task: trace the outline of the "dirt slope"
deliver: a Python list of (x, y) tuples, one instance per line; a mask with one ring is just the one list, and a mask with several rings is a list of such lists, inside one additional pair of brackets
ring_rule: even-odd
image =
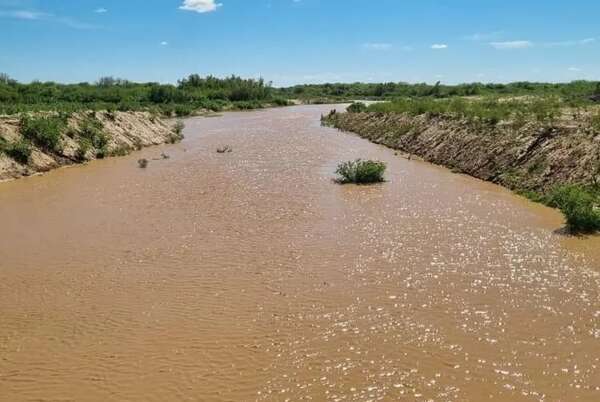
[(440, 116), (411, 116), (400, 114), (366, 113), (335, 113), (324, 118), (324, 123), (345, 131), (351, 131), (374, 142), (418, 156), (430, 162), (448, 167), (482, 179), (495, 182), (516, 190), (529, 190), (542, 192), (557, 184), (570, 183), (589, 183), (600, 178), (600, 133), (593, 130), (589, 125), (563, 122), (550, 126), (533, 121), (519, 127), (501, 121), (498, 125), (481, 124)]
[[(16, 178), (50, 170), (66, 165), (83, 162), (100, 157), (96, 149), (92, 148), (86, 151), (83, 156), (79, 155), (80, 145), (77, 138), (69, 134), (69, 129), (73, 132), (81, 126), (84, 120), (92, 115), (95, 120), (101, 122), (102, 130), (107, 139), (106, 156), (115, 156), (122, 155), (143, 147), (177, 141), (179, 137), (174, 130), (174, 123), (163, 120), (146, 112), (84, 112), (71, 115), (68, 119), (67, 130), (62, 134), (60, 139), (62, 150), (58, 152), (48, 152), (32, 144), (32, 151), (28, 163), (20, 163), (5, 153), (0, 152), (0, 181)], [(8, 143), (13, 143), (21, 139), (20, 128), (20, 118), (16, 116), (0, 116), (0, 139)]]

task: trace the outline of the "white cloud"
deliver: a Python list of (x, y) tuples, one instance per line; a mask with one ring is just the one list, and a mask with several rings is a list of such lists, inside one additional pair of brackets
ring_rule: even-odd
[(184, 0), (183, 4), (179, 8), (182, 10), (191, 11), (200, 13), (204, 13), (216, 11), (216, 10), (223, 5), (220, 3), (215, 3), (215, 0)]
[(26, 10), (15, 10), (11, 11), (0, 11), (0, 18), (8, 18), (32, 21), (42, 21), (62, 24), (75, 29), (97, 29), (98, 27), (94, 25), (79, 21), (69, 17), (64, 17), (42, 12)]
[(169, 43), (167, 41), (163, 41), (159, 43), (161, 44), (159, 45), (163, 46), (167, 46)]
[(582, 70), (580, 68), (576, 67), (570, 67), (569, 66), (568, 71), (575, 72), (581, 72)]
[(438, 50), (447, 49), (448, 47), (448, 45), (444, 44), (433, 44), (432, 46), (431, 44), (431, 49)]
[(388, 50), (392, 48), (392, 44), (388, 43), (366, 43), (362, 45), (363, 48), (373, 50)]
[(528, 48), (533, 47), (533, 43), (531, 41), (523, 40), (518, 40), (518, 41), (496, 42), (491, 42), (490, 45), (495, 48), (498, 49), (502, 50), (515, 49), (524, 49)]
[(99, 14), (103, 14), (108, 12), (108, 9), (101, 7), (102, 8), (98, 8), (94, 10), (94, 12)]
[(545, 47), (568, 47), (581, 46), (591, 44), (596, 42), (598, 40), (595, 38), (584, 38), (586, 39), (578, 40), (561, 41), (555, 42), (549, 42), (544, 44)]
[(14, 11), (0, 11), (0, 17), (4, 17), (11, 18), (29, 20), (38, 20), (43, 19), (51, 15), (44, 13), (35, 11), (21, 10), (16, 10)]

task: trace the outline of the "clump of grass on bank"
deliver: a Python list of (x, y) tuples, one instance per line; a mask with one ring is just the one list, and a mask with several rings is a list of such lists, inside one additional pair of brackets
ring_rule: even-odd
[(567, 222), (567, 226), (570, 231), (576, 233), (590, 233), (600, 230), (600, 191), (597, 189), (588, 189), (580, 185), (565, 185), (558, 187), (551, 192), (547, 198), (547, 203), (552, 206), (561, 210), (565, 217)]
[(367, 105), (361, 102), (354, 102), (345, 110), (350, 113), (359, 113), (366, 112), (368, 109)]
[(25, 116), (21, 120), (21, 133), (25, 139), (30, 141), (46, 151), (50, 152), (59, 153), (62, 151), (61, 138), (61, 132), (66, 128), (66, 122), (64, 118), (60, 116), (35, 117)]
[(96, 153), (96, 157), (102, 158), (108, 155), (108, 137), (104, 131), (104, 127), (101, 121), (97, 119), (94, 113), (90, 113), (81, 123), (77, 132), (78, 138), (79, 148), (77, 152), (77, 157), (83, 160), (88, 152), (93, 149)]
[(339, 177), (336, 182), (343, 184), (349, 183), (362, 184), (378, 183), (384, 181), (384, 173), (386, 169), (386, 165), (384, 162), (358, 159), (357, 160), (340, 163), (337, 168), (336, 173)]
[(1, 137), (0, 138), (0, 153), (3, 153), (18, 162), (24, 164), (28, 163), (32, 152), (30, 142), (24, 139), (14, 142), (8, 142)]

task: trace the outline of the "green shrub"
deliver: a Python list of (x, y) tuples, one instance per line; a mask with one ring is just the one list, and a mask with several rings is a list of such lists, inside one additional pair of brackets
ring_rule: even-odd
[(12, 143), (7, 143), (2, 146), (2, 151), (7, 155), (16, 161), (22, 164), (27, 164), (32, 152), (30, 143), (26, 140), (22, 140)]
[(103, 129), (103, 125), (101, 121), (94, 117), (89, 117), (85, 118), (80, 125), (78, 133), (82, 141), (85, 140), (89, 141), (90, 145), (98, 150), (106, 150), (108, 143), (108, 136), (104, 133)]
[(30, 117), (26, 116), (21, 119), (21, 133), (23, 137), (29, 140), (44, 150), (52, 152), (62, 152), (61, 141), (61, 131), (66, 128), (66, 124), (63, 118), (57, 117)]
[(92, 147), (91, 143), (88, 139), (82, 138), (79, 141), (79, 145), (77, 151), (76, 149), (75, 157), (78, 161), (82, 162), (87, 160), (88, 158), (87, 156), (88, 152)]
[(367, 111), (367, 105), (361, 102), (354, 102), (347, 108), (347, 112), (352, 113), (362, 113)]
[(555, 188), (549, 196), (549, 205), (560, 209), (566, 219), (568, 228), (574, 232), (591, 232), (600, 230), (600, 220), (599, 199), (596, 194), (579, 185), (566, 185)]
[(343, 184), (348, 183), (364, 184), (382, 182), (384, 181), (384, 173), (386, 169), (386, 165), (384, 162), (358, 159), (357, 160), (340, 163), (337, 168), (336, 173), (339, 175), (338, 182)]

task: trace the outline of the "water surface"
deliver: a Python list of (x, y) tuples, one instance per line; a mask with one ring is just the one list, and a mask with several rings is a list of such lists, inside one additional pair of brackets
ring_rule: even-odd
[[(150, 148), (128, 157), (111, 159), (0, 185), (0, 399), (8, 401), (300, 401), (374, 401), (378, 400), (469, 401), (600, 401), (600, 243), (597, 238), (573, 239), (559, 234), (563, 219), (557, 212), (529, 202), (501, 188), (421, 162), (405, 160), (392, 151), (347, 134), (319, 126), (319, 115), (329, 112), (330, 106), (306, 106), (187, 120), (185, 141), (178, 145)], [(338, 186), (331, 181), (337, 162), (358, 157), (379, 159), (388, 162), (387, 183), (373, 186)], [(148, 169), (138, 169), (136, 159), (150, 158)], [(234, 152), (220, 155), (215, 149), (229, 144)], [(165, 151), (171, 159), (156, 160)]]

